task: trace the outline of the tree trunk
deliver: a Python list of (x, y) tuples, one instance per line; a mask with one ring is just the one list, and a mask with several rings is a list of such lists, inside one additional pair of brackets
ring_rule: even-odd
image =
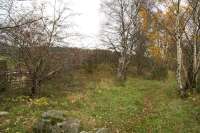
[(8, 87), (9, 85), (8, 84), (7, 69), (7, 61), (5, 60), (0, 60), (0, 92), (3, 91), (5, 91)]
[(193, 66), (190, 66), (187, 70), (187, 74), (186, 81), (185, 90), (194, 90), (192, 89), (196, 87), (196, 73), (193, 73)]
[(179, 91), (181, 96), (185, 96), (185, 91), (183, 87), (182, 80), (182, 74), (181, 76), (182, 70), (182, 53), (181, 42), (181, 38), (180, 23), (180, 4), (181, 0), (179, 0), (178, 3), (177, 18), (176, 26), (177, 28), (176, 32), (177, 46), (177, 69), (176, 73), (177, 83), (178, 87), (177, 85), (178, 91)]
[(39, 84), (37, 83), (39, 83), (37, 79), (32, 79), (32, 85), (31, 90), (31, 94), (33, 97), (36, 96), (38, 87), (39, 87)]
[(142, 75), (143, 73), (143, 67), (141, 63), (142, 62), (138, 62), (137, 67), (137, 75)]
[[(192, 46), (193, 49), (191, 57), (192, 59), (192, 65), (189, 64), (189, 67), (187, 69), (187, 82), (185, 88), (186, 89), (190, 90), (191, 92), (195, 91), (197, 87), (198, 71), (198, 61), (197, 57), (198, 59), (197, 49), (198, 41), (196, 37), (195, 40), (195, 41), (193, 45)], [(198, 30), (195, 28), (194, 32), (197, 37)]]
[(191, 87), (192, 91), (194, 89), (196, 89), (197, 85), (197, 44), (196, 42), (193, 46), (193, 76), (192, 89)]
[(119, 61), (117, 73), (117, 78), (121, 81), (125, 81), (126, 79), (127, 70), (127, 66), (128, 64), (125, 56), (121, 56), (119, 59)]
[(198, 68), (199, 70), (198, 66), (198, 62), (199, 64), (197, 57), (198, 59), (198, 54), (197, 50), (198, 40), (199, 31), (199, 27), (195, 27), (195, 32), (194, 30), (195, 34), (195, 41), (193, 47), (193, 88), (191, 89), (195, 90), (193, 89), (197, 89), (197, 85), (198, 75)]
[(181, 76), (182, 68), (182, 55), (181, 42), (181, 38), (178, 38), (177, 45), (177, 70), (176, 75), (177, 79), (178, 91), (180, 92), (181, 96), (184, 96), (185, 94), (185, 92), (183, 88), (182, 81), (182, 74)]

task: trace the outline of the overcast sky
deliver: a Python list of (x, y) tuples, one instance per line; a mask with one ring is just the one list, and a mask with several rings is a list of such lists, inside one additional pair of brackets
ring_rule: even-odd
[(72, 5), (71, 9), (78, 13), (80, 13), (80, 15), (76, 17), (76, 22), (79, 26), (81, 31), (86, 34), (97, 34), (97, 33), (99, 29), (100, 20), (99, 13), (100, 4), (100, 0), (71, 0), (73, 4)]
[(98, 36), (100, 29), (100, 0), (71, 0), (72, 4), (71, 9), (80, 14), (75, 18), (75, 22), (80, 33), (81, 33), (85, 36), (83, 42), (85, 46), (89, 45), (89, 47), (96, 47), (96, 45), (99, 45)]
[[(66, 6), (66, 7), (71, 9), (73, 13), (77, 14), (73, 17), (74, 26), (73, 27), (75, 31), (73, 31), (82, 35), (78, 37), (77, 37), (72, 41), (70, 46), (74, 47), (93, 48), (97, 48), (95, 47), (101, 48), (99, 38), (99, 34), (101, 27), (101, 21), (102, 19), (100, 14), (100, 8), (101, 0), (56, 0), (57, 1), (56, 5), (62, 8), (62, 6)], [(22, 8), (26, 10), (30, 9), (30, 7), (36, 6), (36, 7), (41, 5), (41, 3), (45, 3), (46, 9), (47, 14), (52, 15), (53, 13), (53, 6), (55, 2), (55, 0), (19, 0), (18, 1), (15, 5), (16, 9), (18, 9)], [(1, 14), (4, 11), (0, 11)], [(5, 1), (7, 0), (2, 0)]]
[[(99, 36), (101, 28), (101, 23), (104, 18), (101, 16), (100, 9), (101, 0), (57, 0), (57, 5), (61, 5), (61, 6), (65, 5), (69, 8), (75, 13), (77, 13), (77, 15), (73, 18), (75, 25), (76, 25), (75, 30), (82, 35), (81, 37), (77, 38), (73, 42), (72, 46), (95, 48), (98, 47), (98, 48), (102, 48), (100, 45)], [(55, 0), (19, 0), (22, 1), (28, 1), (33, 3), (37, 5), (45, 1), (48, 6), (51, 2), (53, 5)], [(47, 12), (52, 14), (54, 12), (50, 11), (52, 10), (52, 8), (50, 8), (51, 10), (48, 10)]]
[[(100, 0), (56, 0), (60, 3), (57, 3), (57, 5), (63, 5), (65, 4), (68, 8), (72, 9), (73, 12), (77, 14), (77, 15), (74, 16), (75, 30), (82, 35), (81, 37), (77, 38), (76, 39), (73, 43), (74, 46), (85, 47), (93, 48), (98, 47), (99, 47), (99, 42), (98, 35), (100, 31), (101, 24), (100, 19), (101, 21), (100, 14)], [(49, 3), (54, 3), (54, 0), (36, 0), (33, 2), (37, 3), (41, 3), (41, 1), (45, 1)]]

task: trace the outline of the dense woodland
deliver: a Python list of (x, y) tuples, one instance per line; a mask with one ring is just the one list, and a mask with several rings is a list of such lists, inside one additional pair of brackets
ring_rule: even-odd
[(96, 48), (97, 49), (75, 47), (68, 45), (72, 37), (79, 38), (83, 37), (78, 33), (73, 30), (74, 25), (71, 20), (76, 14), (71, 10), (69, 5), (58, 5), (59, 1), (55, 0), (47, 14), (46, 5), (44, 5), (49, 3), (36, 4), (29, 2), (28, 8), (22, 7), (18, 7), (20, 1), (16, 0), (0, 0), (0, 133), (196, 133), (200, 132), (200, 29), (200, 0), (101, 0), (101, 8), (100, 10), (104, 17), (99, 36), (100, 40), (99, 45), (103, 45), (104, 49)]

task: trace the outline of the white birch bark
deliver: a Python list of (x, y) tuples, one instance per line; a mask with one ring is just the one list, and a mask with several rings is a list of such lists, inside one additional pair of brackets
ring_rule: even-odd
[(177, 45), (177, 68), (176, 75), (177, 79), (178, 91), (180, 91), (181, 95), (184, 95), (182, 80), (182, 74), (181, 76), (182, 68), (182, 52), (181, 43), (181, 39), (182, 37), (180, 27), (181, 29), (180, 24), (180, 17), (181, 19), (180, 6), (181, 0), (178, 0), (178, 4), (177, 15), (176, 22), (177, 20), (176, 25), (177, 29), (176, 30), (176, 35), (177, 43), (176, 41)]
[(194, 30), (195, 38), (193, 48), (193, 70), (194, 86), (195, 88), (193, 89), (196, 89), (197, 86), (198, 70), (199, 69), (198, 66), (200, 60), (198, 58), (198, 52), (200, 52), (200, 51), (197, 52), (198, 39), (200, 27), (199, 28), (200, 24), (199, 14), (200, 16), (199, 12), (200, 14), (200, 2), (198, 1), (194, 1), (197, 2), (196, 5), (196, 9), (192, 9), (195, 10), (194, 15), (194, 24), (195, 22), (194, 27), (195, 25)]

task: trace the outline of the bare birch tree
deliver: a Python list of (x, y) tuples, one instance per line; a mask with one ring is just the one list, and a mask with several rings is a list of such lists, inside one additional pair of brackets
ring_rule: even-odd
[[(6, 30), (6, 32), (9, 36), (10, 40), (15, 47), (19, 48), (20, 59), (23, 63), (28, 72), (29, 77), (31, 81), (31, 95), (34, 96), (39, 93), (39, 89), (42, 83), (46, 80), (50, 78), (62, 68), (61, 59), (53, 52), (53, 48), (59, 44), (62, 40), (67, 38), (69, 33), (66, 27), (69, 23), (65, 19), (69, 20), (71, 16), (67, 11), (66, 8), (61, 9), (57, 9), (55, 4), (53, 8), (53, 13), (51, 17), (45, 16), (44, 11), (44, 7), (35, 13), (33, 12), (27, 16), (20, 16), (20, 22), (17, 18), (15, 21), (16, 24), (21, 26)], [(38, 18), (43, 18), (40, 20), (32, 23), (28, 23), (25, 25), (21, 25), (27, 22), (37, 19)]]
[(185, 97), (188, 90), (191, 90), (196, 89), (197, 85), (198, 75), (199, 70), (200, 60), (199, 40), (198, 40), (200, 28), (200, 2), (197, 0), (189, 0), (185, 1), (181, 0), (178, 0), (174, 1), (170, 1), (172, 6), (175, 7), (175, 14), (172, 10), (176, 19), (175, 31), (174, 32), (176, 33), (172, 33), (168, 30), (165, 31), (167, 31), (169, 35), (173, 37), (176, 44), (177, 65), (176, 74), (177, 84), (178, 92), (179, 90), (181, 96)]
[(200, 54), (199, 43), (199, 39), (198, 39), (200, 35), (200, 1), (196, 0), (191, 0), (193, 1), (189, 1), (190, 5), (191, 6), (193, 11), (192, 10), (192, 14), (193, 26), (194, 26), (193, 31), (193, 37), (194, 41), (192, 42), (194, 42), (193, 47), (193, 83), (192, 88), (196, 88), (197, 86), (197, 81), (198, 75), (200, 64)]
[(141, 4), (141, 0), (113, 0), (109, 1), (104, 1), (103, 8), (105, 15), (107, 20), (103, 31), (103, 39), (104, 43), (106, 43), (109, 48), (118, 52), (119, 54), (119, 60), (118, 64), (117, 75), (118, 79), (122, 81), (126, 79), (127, 71), (131, 56), (134, 54), (135, 44), (136, 43), (138, 39), (137, 37), (139, 30), (140, 25), (139, 16), (138, 14), (140, 9)]
[(178, 89), (180, 92), (181, 96), (185, 95), (184, 94), (182, 79), (182, 73), (181, 75), (182, 71), (182, 49), (181, 44), (182, 46), (182, 40), (181, 25), (180, 23), (181, 19), (181, 0), (178, 0), (177, 3), (176, 18), (176, 39), (177, 55), (177, 70), (176, 74), (177, 80)]
[[(36, 18), (32, 20), (24, 22), (25, 23), (20, 23), (20, 24), (15, 22), (15, 18), (13, 16), (13, 12), (15, 12), (15, 14), (21, 14), (17, 12), (19, 11), (17, 9), (16, 11), (14, 7), (18, 4), (17, 2), (21, 1), (19, 0), (0, 0), (0, 30), (4, 30), (8, 29), (15, 28), (31, 23), (33, 23), (39, 20), (41, 20), (41, 18), (37, 18), (36, 20)], [(24, 12), (27, 13), (27, 12), (28, 11)]]

